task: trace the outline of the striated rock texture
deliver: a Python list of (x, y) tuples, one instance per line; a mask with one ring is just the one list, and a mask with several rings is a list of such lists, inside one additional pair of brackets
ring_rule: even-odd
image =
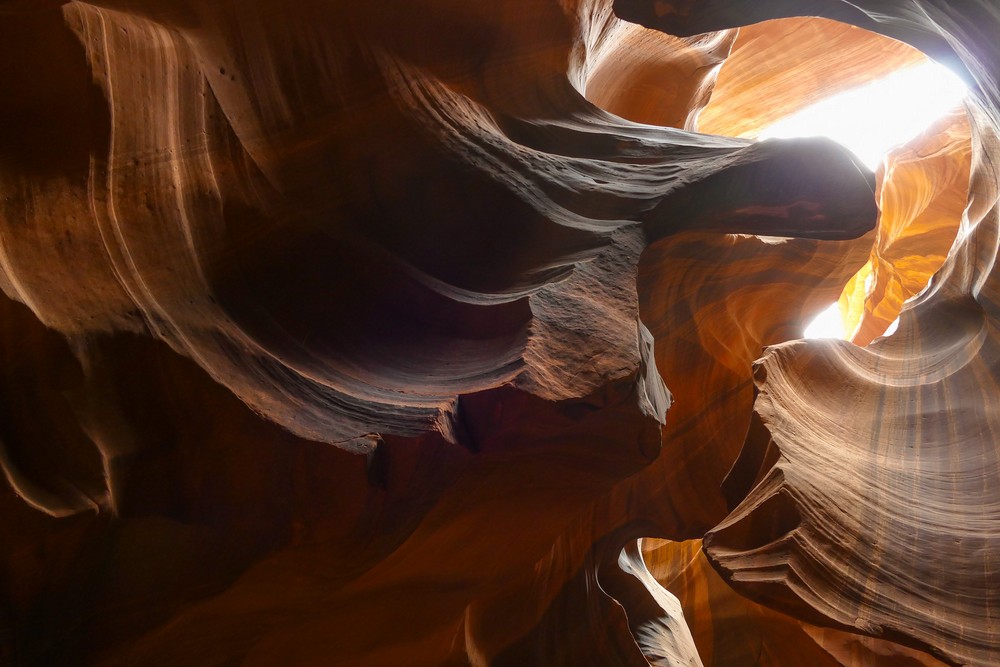
[(904, 302), (922, 290), (930, 276), (942, 266), (958, 232), (967, 200), (971, 154), (970, 130), (966, 114), (960, 110), (939, 120), (918, 137), (892, 151), (879, 171), (879, 188), (876, 195), (880, 210), (878, 233), (870, 260), (846, 286), (839, 301), (846, 329), (852, 333), (851, 340), (865, 346), (884, 331), (897, 318)]
[(719, 74), (712, 98), (699, 116), (698, 129), (706, 133), (755, 138), (760, 130), (824, 97), (844, 89), (869, 83), (897, 70), (921, 61), (925, 56), (906, 44), (884, 38), (850, 24), (816, 17), (790, 17), (742, 27), (729, 56)]
[(643, 540), (643, 554), (650, 570), (659, 581), (682, 601), (685, 617), (695, 633), (693, 638), (705, 664), (732, 665), (813, 665), (824, 667), (836, 667), (840, 665), (926, 667), (940, 667), (945, 664), (926, 653), (883, 640), (824, 627), (818, 627), (755, 603), (734, 592), (710, 566), (702, 549), (702, 541), (671, 542), (660, 540)]
[[(997, 413), (996, 258), (1000, 243), (998, 10), (986, 2), (534, 0), (339, 3), (320, 0), (107, 0), (84, 2), (5, 0), (0, 2), (0, 462), (0, 664), (23, 665), (822, 665), (988, 665), (1000, 662)], [(904, 42), (953, 67), (972, 84), (969, 106), (890, 155), (877, 178), (844, 149), (821, 138), (754, 143), (755, 131), (822, 94), (869, 80), (919, 58)], [(840, 297), (856, 341), (797, 341), (807, 317)], [(769, 18), (819, 15), (845, 23), (800, 19), (736, 30)], [(876, 339), (902, 308), (897, 334)]]

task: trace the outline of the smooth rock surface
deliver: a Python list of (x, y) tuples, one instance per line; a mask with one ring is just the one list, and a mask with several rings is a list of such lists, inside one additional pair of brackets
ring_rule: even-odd
[[(331, 3), (317, 0), (26, 2), (0, 1), (0, 638), (0, 665), (752, 665), (759, 636), (770, 665), (994, 665), (1000, 658), (993, 612), (997, 607), (997, 286), (1000, 102), (1000, 12), (987, 2), (534, 0)], [(737, 29), (766, 19), (807, 15), (837, 19), (900, 40), (952, 66), (974, 85), (969, 107), (894, 153), (878, 179), (845, 149), (821, 138), (756, 143), (744, 136), (815, 98), (918, 59), (916, 52), (844, 25), (804, 20)], [(901, 307), (900, 331), (863, 348), (844, 341), (796, 341), (807, 318), (841, 295), (863, 344)], [(678, 541), (705, 538), (696, 564)], [(824, 47), (836, 78), (815, 77)], [(717, 623), (736, 639), (724, 646), (710, 628)]]

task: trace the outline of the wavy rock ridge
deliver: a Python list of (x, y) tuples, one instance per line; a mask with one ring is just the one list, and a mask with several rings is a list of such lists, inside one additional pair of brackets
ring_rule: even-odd
[[(998, 91), (1000, 11), (983, 2), (658, 2), (597, 0), (379, 2), (0, 1), (0, 464), (0, 663), (16, 665), (484, 665), (993, 664), (1000, 659), (996, 632), (996, 351), (992, 268), (998, 252)], [(825, 92), (869, 80), (920, 57), (874, 32), (902, 41), (953, 67), (973, 84), (969, 106), (894, 152), (877, 175), (826, 139), (756, 142), (742, 137)], [(839, 296), (856, 342), (798, 341), (803, 321)], [(876, 338), (902, 309), (896, 335)]]

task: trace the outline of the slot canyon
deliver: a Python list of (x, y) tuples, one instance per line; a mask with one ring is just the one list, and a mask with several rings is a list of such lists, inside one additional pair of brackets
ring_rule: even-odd
[[(346, 667), (419, 666), (920, 667), (1000, 665), (1000, 114), (1000, 4), (991, 0), (119, 0), (0, 0), (0, 667)], [(821, 100), (931, 60), (947, 68), (968, 87), (963, 100), (870, 168), (844, 146), (823, 137), (758, 139), (765, 129)], [(834, 302), (845, 337), (804, 339), (807, 323)]]

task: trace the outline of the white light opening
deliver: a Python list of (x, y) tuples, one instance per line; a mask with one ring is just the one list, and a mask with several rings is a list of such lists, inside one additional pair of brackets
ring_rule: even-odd
[[(803, 337), (807, 339), (829, 338), (850, 339), (852, 333), (846, 332), (838, 303), (834, 302), (815, 317), (805, 329)], [(899, 317), (890, 323), (882, 336), (888, 337), (894, 334), (898, 327)]]
[(840, 312), (839, 304), (834, 302), (815, 317), (805, 329), (804, 334), (804, 338), (810, 339), (823, 338), (835, 338), (844, 339), (849, 337), (844, 330), (844, 324)]
[[(954, 109), (966, 95), (967, 87), (959, 77), (943, 66), (929, 61), (905, 68), (878, 80), (824, 99), (763, 129), (757, 139), (825, 136), (844, 145), (872, 170), (876, 169), (890, 150), (914, 138), (935, 121)], [(851, 333), (845, 331), (838, 304), (835, 302), (816, 316), (805, 328), (804, 338), (850, 338)], [(885, 335), (892, 335), (898, 322), (892, 323)]]
[(913, 138), (932, 123), (956, 107), (968, 92), (965, 83), (947, 68), (930, 61), (902, 69), (877, 81), (828, 97), (761, 130), (757, 139), (825, 136), (839, 142), (853, 152), (871, 169), (875, 169), (889, 150)]

